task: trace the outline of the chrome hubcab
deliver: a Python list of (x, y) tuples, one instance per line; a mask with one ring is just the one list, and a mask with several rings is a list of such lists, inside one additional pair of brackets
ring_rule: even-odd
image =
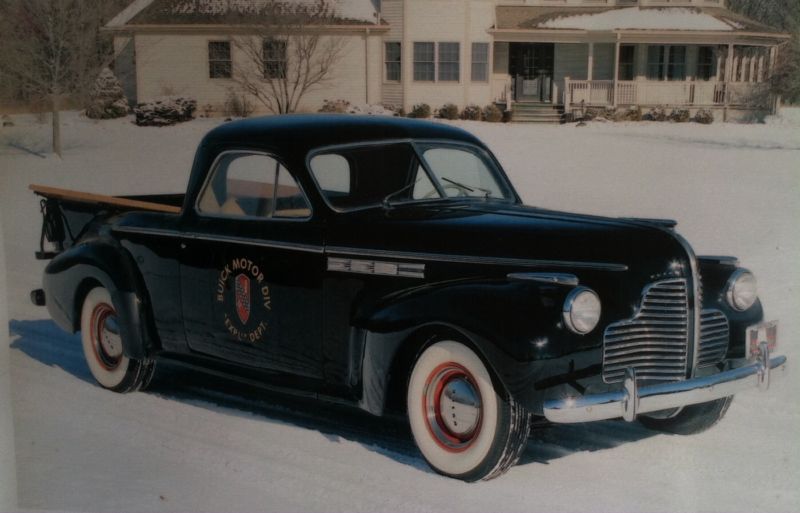
[(106, 304), (99, 304), (94, 310), (92, 314), (91, 325), (91, 339), (97, 361), (107, 370), (112, 370), (119, 366), (120, 362), (122, 361), (123, 351), (119, 325), (116, 315), (112, 307)]
[(480, 393), (475, 380), (465, 367), (452, 362), (441, 365), (432, 371), (427, 380), (423, 400), (423, 407), (429, 432), (440, 447), (451, 452), (457, 452), (465, 450), (473, 443), (479, 434), (482, 418), (482, 405)]
[(440, 412), (445, 427), (453, 434), (463, 436), (473, 432), (477, 426), (480, 416), (480, 400), (476, 391), (472, 384), (464, 378), (457, 378), (448, 382), (443, 389), (440, 399)]

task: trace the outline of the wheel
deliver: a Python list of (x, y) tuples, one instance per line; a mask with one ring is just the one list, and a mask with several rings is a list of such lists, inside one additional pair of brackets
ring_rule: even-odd
[(155, 362), (151, 360), (138, 360), (129, 358), (123, 354), (123, 347), (117, 314), (113, 306), (109, 292), (104, 287), (96, 287), (89, 292), (83, 302), (81, 314), (81, 336), (84, 355), (93, 377), (103, 388), (122, 393), (135, 391), (146, 387), (153, 375), (155, 368)]
[(522, 406), (495, 389), (488, 370), (480, 358), (467, 345), (454, 341), (439, 341), (426, 348), (417, 359), (410, 377), (407, 392), (407, 407), (410, 426), (416, 443), (429, 465), (440, 474), (466, 481), (487, 480), (502, 474), (517, 462), (527, 442), (530, 426), (530, 415)]
[(702, 432), (712, 427), (724, 417), (734, 397), (730, 396), (709, 402), (683, 407), (676, 415), (666, 418), (659, 418), (644, 416), (639, 417), (640, 423), (649, 429), (669, 433), (683, 435), (689, 435)]

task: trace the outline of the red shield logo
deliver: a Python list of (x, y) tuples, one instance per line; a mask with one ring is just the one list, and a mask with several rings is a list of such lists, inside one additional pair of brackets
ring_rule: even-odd
[(237, 314), (242, 324), (247, 324), (251, 310), (251, 302), (250, 279), (244, 274), (239, 274), (235, 280), (235, 302)]

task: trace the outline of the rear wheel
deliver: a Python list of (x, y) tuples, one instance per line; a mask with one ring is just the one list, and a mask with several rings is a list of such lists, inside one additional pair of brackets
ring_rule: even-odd
[(414, 438), (425, 459), (437, 473), (467, 481), (491, 479), (505, 472), (517, 462), (527, 442), (530, 414), (511, 398), (495, 390), (489, 371), (475, 352), (461, 342), (442, 341), (433, 344), (423, 351), (414, 365), (407, 391), (407, 404), (409, 421)]
[(124, 355), (122, 337), (117, 313), (113, 306), (108, 290), (102, 287), (96, 287), (87, 294), (83, 303), (81, 315), (81, 335), (84, 354), (89, 368), (94, 378), (102, 387), (121, 393), (131, 392), (146, 387), (153, 375), (155, 367), (154, 361), (131, 359)]
[(683, 407), (676, 415), (665, 418), (660, 418), (644, 416), (639, 417), (640, 423), (649, 429), (673, 434), (688, 435), (699, 433), (708, 430), (720, 421), (726, 413), (734, 397), (730, 396), (709, 402)]

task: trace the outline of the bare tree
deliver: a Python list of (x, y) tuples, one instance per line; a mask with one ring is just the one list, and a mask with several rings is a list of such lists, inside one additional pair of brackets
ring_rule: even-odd
[(95, 79), (99, 71), (108, 60), (108, 44), (103, 44), (99, 35), (99, 29), (106, 14), (108, 3), (101, 0), (3, 0), (0, 4), (0, 72), (9, 82), (27, 98), (38, 98), (47, 100), (51, 106), (53, 134), (52, 139), (54, 153), (61, 155), (60, 111), (66, 98), (85, 93)]
[(343, 38), (326, 34), (323, 28), (334, 21), (335, 16), (329, 2), (324, 0), (305, 3), (269, 2), (253, 8), (248, 13), (242, 33), (232, 37), (233, 46), (243, 58), (232, 67), (231, 77), (240, 89), (254, 98), (272, 113), (279, 114), (295, 112), (306, 93), (330, 81), (332, 73), (344, 50), (345, 42)]

